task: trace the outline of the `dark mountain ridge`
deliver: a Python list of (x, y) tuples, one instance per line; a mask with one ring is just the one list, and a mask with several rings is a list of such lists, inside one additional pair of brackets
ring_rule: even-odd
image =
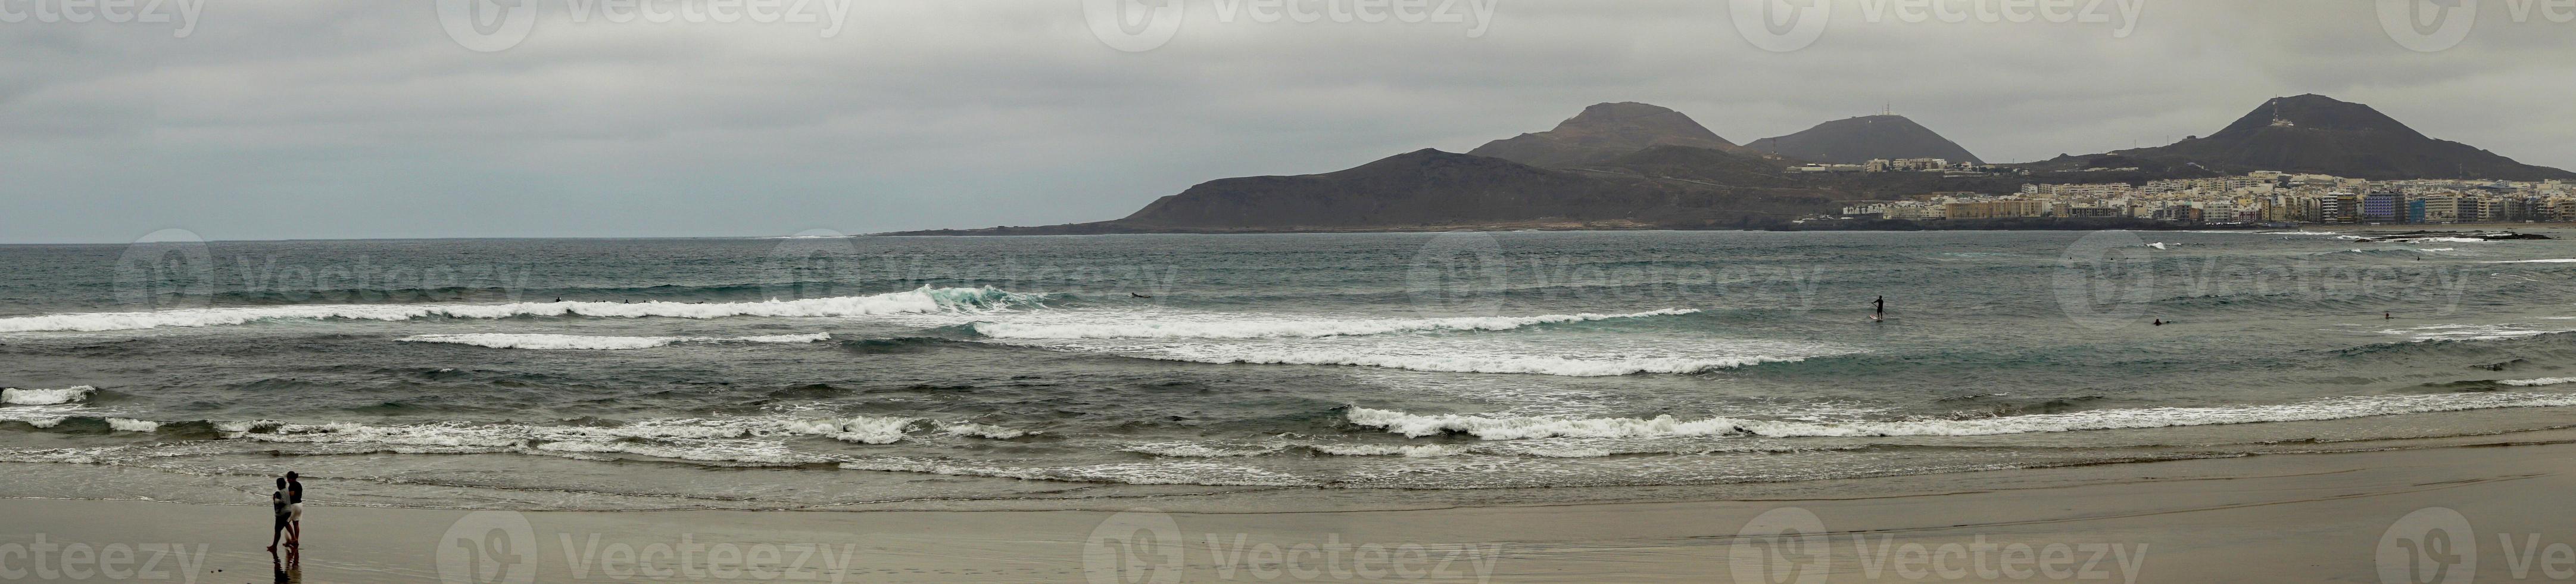
[(1745, 145), (1750, 148), (1808, 162), (1840, 164), (1859, 164), (1876, 159), (1939, 158), (1954, 162), (1984, 162), (1962, 146), (1901, 115), (1873, 115), (1830, 121), (1793, 134), (1757, 140)]
[[(1242, 177), (1209, 181), (1156, 200), (1121, 220), (1053, 226), (905, 232), (896, 235), (971, 235), (1436, 230), (1474, 228), (1609, 229), (1663, 228), (1686, 229), (1763, 227), (1807, 215), (1833, 212), (1844, 201), (1893, 199), (1938, 192), (2011, 193), (2027, 183), (2096, 183), (2213, 176), (2259, 170), (2320, 173), (2366, 178), (2576, 178), (2576, 173), (2529, 165), (2458, 143), (2429, 138), (2366, 106), (2309, 95), (2275, 99), (2216, 134), (2164, 146), (2014, 165), (2029, 175), (1950, 176), (1940, 172), (1796, 173), (1789, 158), (1835, 162), (1896, 157), (1977, 160), (1964, 149), (1903, 118), (1876, 116), (1840, 120), (1775, 140), (1781, 155), (1734, 145), (1677, 111), (1637, 103), (1597, 104), (1550, 130), (1492, 142), (1465, 155), (1424, 149), (1333, 172), (1306, 175)], [(1871, 144), (1875, 135), (1896, 143)]]
[[(2310, 94), (2273, 99), (2208, 137), (2191, 137), (2167, 146), (2112, 151), (2106, 154), (2163, 167), (2194, 165), (2229, 174), (2265, 170), (2332, 175), (2379, 180), (2404, 179), (2473, 179), (2536, 180), (2576, 178), (2576, 173), (2554, 168), (2523, 164), (2504, 156), (2456, 142), (2431, 138), (2366, 105)], [(2072, 156), (2035, 164), (2039, 167), (2070, 165)]]
[(1467, 153), (1473, 155), (1500, 158), (1534, 166), (1555, 168), (1596, 163), (1655, 146), (1685, 146), (1725, 150), (1741, 150), (1739, 146), (1719, 136), (1683, 113), (1650, 104), (1624, 102), (1595, 104), (1548, 131), (1524, 134), (1511, 138), (1492, 141)]

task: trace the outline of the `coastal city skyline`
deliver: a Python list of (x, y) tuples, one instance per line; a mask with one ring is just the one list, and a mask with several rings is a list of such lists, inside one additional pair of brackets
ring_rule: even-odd
[[(1808, 219), (1890, 219), (1916, 221), (1955, 219), (2063, 218), (2076, 219), (2133, 218), (2187, 225), (2277, 227), (2298, 224), (2420, 224), (2576, 222), (2576, 185), (2564, 180), (2526, 181), (2455, 179), (2372, 180), (2328, 175), (2258, 171), (2239, 177), (2149, 180), (2142, 184), (2109, 183), (2028, 184), (2018, 193), (2003, 196), (1979, 193), (1927, 194), (1906, 200), (1860, 201), (1844, 207), (1838, 216)], [(1916, 167), (1957, 168), (1937, 159), (1916, 159)]]

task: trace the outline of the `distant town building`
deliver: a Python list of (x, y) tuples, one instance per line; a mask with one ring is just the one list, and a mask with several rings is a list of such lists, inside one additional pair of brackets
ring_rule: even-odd
[[(2376, 181), (2324, 175), (2265, 172), (2239, 176), (2104, 183), (2024, 184), (2017, 193), (2005, 195), (1936, 192), (1914, 196), (1912, 200), (1859, 202), (1844, 209), (1846, 216), (1872, 215), (1893, 219), (1925, 220), (2035, 217), (2130, 218), (2191, 224), (2400, 223), (2452, 223), (2486, 221), (2531, 221), (2576, 222), (2576, 185), (2563, 181), (2528, 182), (2444, 179)], [(1864, 173), (1941, 169), (1938, 159), (1876, 160), (1858, 166)], [(1962, 163), (1942, 172), (1969, 172), (1976, 163)]]

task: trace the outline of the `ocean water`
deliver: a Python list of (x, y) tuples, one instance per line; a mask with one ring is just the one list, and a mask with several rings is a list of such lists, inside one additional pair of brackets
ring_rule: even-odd
[(2576, 242), (2446, 240), (2364, 243), (2351, 233), (2253, 232), (1669, 232), (1094, 236), (1090, 237), (181, 242), (110, 246), (0, 246), (0, 417), (0, 496), (239, 502), (263, 495), (267, 476), (294, 469), (318, 478), (334, 504), (567, 509), (814, 508), (913, 501), (1071, 501), (1288, 489), (1438, 490), (1771, 483), (2312, 451), (2378, 449), (2576, 425)]

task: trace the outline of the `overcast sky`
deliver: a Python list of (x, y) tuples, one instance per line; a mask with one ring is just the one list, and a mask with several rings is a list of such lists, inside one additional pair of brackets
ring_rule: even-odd
[(1148, 9), (1135, 26), (1096, 32), (1088, 11), (1116, 0), (792, 0), (751, 8), (728, 0), (522, 0), (480, 29), (460, 20), (474, 0), (375, 2), (148, 0), (159, 12), (72, 19), (76, 0), (0, 0), (0, 190), (0, 242), (126, 242), (162, 228), (184, 228), (210, 239), (461, 237), (753, 236), (1110, 220), (1209, 178), (1330, 171), (1426, 146), (1460, 153), (1489, 140), (1545, 129), (1597, 101), (1642, 101), (1678, 109), (1739, 144), (1889, 105), (1994, 162), (2158, 144), (2216, 130), (2272, 96), (2319, 93), (2372, 105), (2431, 136), (2473, 144), (2528, 163), (2576, 168), (2576, 23), (2520, 0), (2430, 0), (2475, 7), (2464, 37), (2443, 38), (2439, 25), (2390, 33), (2372, 0), (2273, 1), (2165, 0), (2108, 0), (2057, 23), (2010, 0), (1942, 0), (1908, 13), (1904, 1), (1836, 0), (1811, 43), (1796, 36), (1808, 20), (1742, 32), (1728, 0), (1458, 0), (1443, 14), (1402, 15), (1354, 0), (1289, 0), (1316, 23), (1239, 0), (1184, 0), (1176, 28), (1157, 28)]

